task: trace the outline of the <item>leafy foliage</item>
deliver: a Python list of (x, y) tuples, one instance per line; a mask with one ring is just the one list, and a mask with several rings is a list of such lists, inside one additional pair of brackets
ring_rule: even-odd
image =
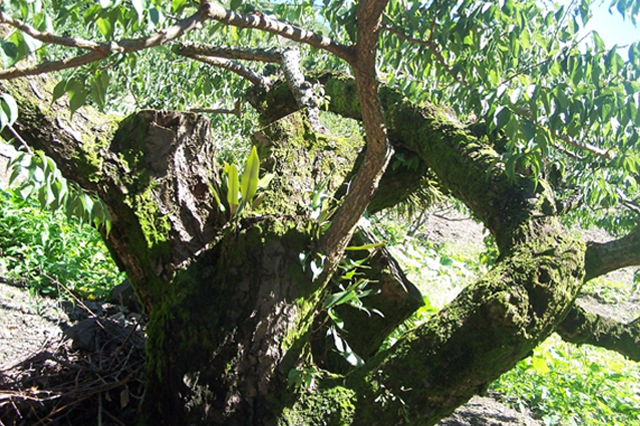
[(99, 198), (90, 195), (74, 182), (68, 181), (63, 177), (53, 160), (40, 152), (33, 153), (27, 152), (18, 152), (8, 164), (7, 168), (10, 172), (9, 185), (14, 185), (16, 192), (25, 200), (32, 196), (38, 200), (40, 207), (54, 212), (59, 210), (65, 213), (68, 218), (76, 218), (81, 221), (93, 223), (97, 227), (104, 226), (106, 233), (110, 232), (111, 224), (111, 217), (107, 208)]
[[(264, 193), (258, 193), (258, 189), (263, 189), (267, 187), (273, 177), (273, 174), (268, 174), (259, 179), (260, 162), (255, 145), (251, 151), (247, 159), (241, 178), (238, 177), (238, 167), (234, 164), (229, 164), (225, 163), (224, 170), (226, 177), (224, 184), (220, 181), (213, 179), (207, 184), (214, 197), (221, 212), (229, 211), (230, 219), (234, 219), (239, 218), (246, 206), (253, 210), (258, 208), (264, 199)], [(226, 193), (226, 197), (220, 197), (220, 190)], [(225, 198), (226, 204), (221, 201)]]
[(640, 424), (640, 368), (637, 363), (627, 360), (622, 356), (602, 349), (585, 346), (577, 347), (564, 343), (555, 335), (550, 338), (530, 357), (522, 361), (512, 370), (504, 375), (492, 385), (493, 389), (505, 393), (508, 403), (517, 408), (529, 408), (540, 415), (545, 425), (629, 425)]
[(76, 219), (69, 219), (59, 212), (54, 214), (40, 210), (35, 200), (25, 200), (14, 191), (1, 191), (0, 196), (0, 259), (9, 279), (26, 285), (34, 291), (49, 295), (65, 294), (57, 285), (57, 281), (77, 295), (88, 299), (105, 299), (113, 287), (124, 279), (123, 274), (118, 271), (96, 230)]

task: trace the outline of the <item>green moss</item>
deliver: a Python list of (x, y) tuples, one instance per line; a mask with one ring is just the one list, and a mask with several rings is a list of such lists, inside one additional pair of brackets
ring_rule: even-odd
[(290, 408), (285, 408), (282, 415), (279, 425), (314, 426), (343, 426), (351, 423), (355, 412), (354, 402), (356, 395), (353, 390), (339, 386), (322, 389), (317, 389), (309, 393), (302, 394), (299, 400)]
[(329, 181), (323, 191), (329, 194), (335, 192), (350, 171), (357, 155), (363, 144), (362, 139), (328, 137), (314, 132), (303, 113), (299, 112), (287, 116), (265, 128), (254, 141), (263, 160), (262, 166), (267, 172), (274, 173), (275, 177), (270, 184), (264, 201), (258, 212), (265, 214), (290, 215), (306, 214), (316, 189), (322, 185), (329, 176)]

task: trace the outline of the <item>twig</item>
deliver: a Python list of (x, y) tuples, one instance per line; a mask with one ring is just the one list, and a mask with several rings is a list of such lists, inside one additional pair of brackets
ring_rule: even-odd
[(193, 55), (183, 55), (198, 61), (209, 65), (226, 69), (244, 78), (256, 86), (263, 87), (269, 87), (270, 80), (237, 62), (222, 58), (217, 58), (195, 54)]
[(8, 16), (4, 12), (0, 12), (0, 23), (5, 23), (18, 29), (32, 37), (46, 43), (96, 51), (102, 51), (108, 47), (109, 45), (79, 38), (71, 38), (58, 36), (47, 32), (41, 32), (26, 23), (20, 22)]
[(115, 361), (117, 356), (120, 353), (124, 346), (129, 340), (132, 335), (136, 330), (139, 324), (137, 321), (134, 327), (132, 327), (132, 328), (124, 340), (113, 355), (111, 355), (112, 359), (108, 367), (108, 370), (111, 370)]
[(235, 48), (216, 46), (201, 43), (187, 42), (178, 43), (174, 51), (179, 54), (185, 56), (197, 55), (208, 56), (230, 59), (256, 61), (268, 63), (281, 63), (282, 59), (282, 53), (280, 49), (272, 48), (268, 49), (248, 48), (237, 47)]
[(188, 110), (189, 112), (198, 113), (220, 114), (232, 114), (237, 115), (235, 109), (228, 109), (220, 108), (222, 109), (202, 108), (194, 108)]
[(29, 154), (33, 156), (34, 154), (33, 152), (26, 142), (13, 127), (11, 124), (7, 124), (6, 126), (10, 132), (20, 143), (26, 150)]
[(533, 124), (537, 127), (549, 131), (553, 137), (581, 150), (589, 152), (604, 159), (611, 160), (614, 156), (611, 150), (605, 150), (597, 147), (585, 142), (579, 142), (566, 135), (562, 135), (556, 131), (548, 129), (535, 121), (528, 111), (518, 108), (513, 111), (529, 120)]
[(384, 23), (383, 22), (382, 28), (397, 36), (402, 39), (411, 43), (421, 45), (427, 47), (433, 53), (437, 60), (443, 67), (448, 74), (455, 80), (461, 84), (467, 87), (468, 83), (454, 74), (452, 69), (446, 62), (440, 51), (436, 47), (432, 41), (431, 37), (426, 41), (414, 38), (406, 35), (400, 31)]

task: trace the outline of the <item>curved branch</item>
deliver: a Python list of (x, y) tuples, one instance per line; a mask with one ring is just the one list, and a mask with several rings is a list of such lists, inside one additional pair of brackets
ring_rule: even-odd
[(187, 42), (180, 42), (174, 51), (178, 54), (185, 56), (199, 55), (217, 57), (235, 60), (246, 60), (270, 63), (281, 63), (282, 59), (282, 53), (280, 49), (272, 48), (266, 49), (234, 47), (235, 48), (215, 46), (201, 43)]
[(635, 361), (640, 361), (640, 318), (625, 324), (587, 311), (579, 306), (575, 306), (559, 326), (556, 331), (565, 341), (576, 344), (587, 344), (612, 350), (626, 356)]
[(298, 42), (307, 44), (334, 54), (338, 57), (350, 63), (353, 59), (353, 51), (351, 47), (341, 44), (330, 38), (277, 20), (263, 14), (254, 14), (248, 15), (227, 10), (219, 4), (210, 1), (204, 0), (201, 3), (201, 9), (208, 18), (225, 24), (235, 26), (239, 28), (249, 28), (262, 30)]
[(323, 238), (322, 245), (324, 253), (327, 257), (326, 269), (330, 274), (338, 261), (349, 241), (358, 221), (375, 194), (379, 183), (393, 152), (387, 137), (384, 115), (378, 94), (378, 84), (376, 76), (376, 57), (381, 15), (388, 0), (362, 0), (357, 7), (357, 29), (356, 60), (352, 64), (356, 84), (356, 88), (366, 135), (366, 150), (363, 161), (351, 184), (348, 192)]
[(627, 267), (640, 265), (640, 225), (622, 238), (603, 243), (598, 243), (592, 242), (588, 244), (585, 262), (585, 281), (589, 280), (615, 270)]

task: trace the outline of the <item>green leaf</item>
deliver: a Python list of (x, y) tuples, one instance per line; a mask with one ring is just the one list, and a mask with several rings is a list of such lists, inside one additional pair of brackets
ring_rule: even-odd
[(96, 20), (96, 24), (99, 30), (103, 35), (104, 37), (108, 39), (112, 38), (114, 27), (113, 23), (110, 19), (101, 17)]
[(596, 31), (593, 31), (593, 36), (595, 49), (597, 53), (604, 52), (606, 48), (604, 41), (599, 35)]
[(263, 189), (267, 188), (270, 183), (275, 176), (275, 174), (271, 173), (267, 173), (269, 174), (265, 174), (262, 178), (261, 177), (258, 183), (258, 189)]
[(379, 243), (375, 243), (358, 246), (350, 246), (345, 248), (345, 250), (350, 251), (356, 251), (373, 249), (381, 247), (382, 247), (386, 244), (383, 242), (377, 242)]
[(52, 103), (59, 99), (61, 97), (66, 93), (66, 89), (67, 81), (65, 78), (57, 83), (53, 90), (52, 99)]
[(12, 125), (17, 120), (18, 116), (18, 107), (16, 102), (14, 98), (8, 93), (0, 94), (0, 104), (4, 113), (5, 113), (8, 118), (8, 123), (3, 123), (3, 127), (6, 124)]
[(136, 12), (138, 20), (138, 24), (141, 24), (142, 22), (144, 11), (144, 7), (143, 0), (132, 0), (132, 4), (134, 9)]
[(241, 178), (241, 193), (244, 201), (247, 203), (251, 202), (257, 190), (259, 179), (260, 160), (258, 156), (256, 147), (254, 146), (251, 151)]
[(0, 59), (4, 68), (7, 68), (13, 65), (18, 60), (19, 56), (19, 51), (17, 45), (10, 41), (0, 40)]
[(511, 120), (512, 116), (512, 112), (507, 108), (502, 108), (498, 113), (495, 118), (495, 122), (497, 130), (501, 129)]
[(226, 167), (227, 179), (227, 186), (228, 190), (227, 195), (227, 200), (230, 210), (230, 214), (233, 215), (235, 214), (238, 208), (239, 189), (238, 174), (238, 170), (235, 164), (231, 164)]
[(217, 206), (220, 211), (223, 212), (226, 210), (219, 196), (218, 192), (215, 187), (211, 180), (207, 179), (207, 185), (209, 189), (213, 196)]

